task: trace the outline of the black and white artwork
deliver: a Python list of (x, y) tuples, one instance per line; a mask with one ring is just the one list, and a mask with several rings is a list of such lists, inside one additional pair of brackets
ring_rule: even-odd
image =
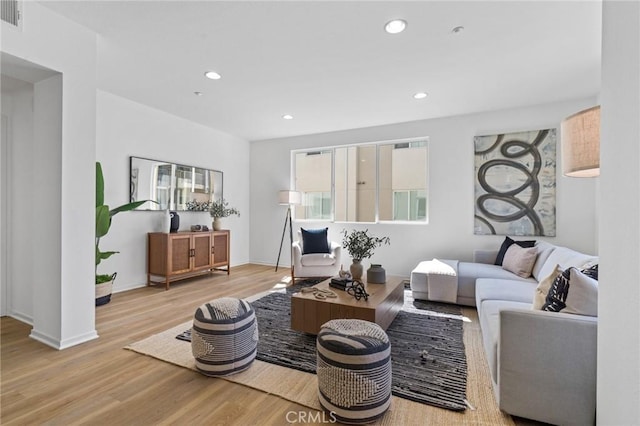
[(474, 233), (480, 235), (494, 234), (501, 235), (544, 236), (555, 236), (556, 232), (555, 210), (556, 206), (556, 129), (551, 129), (482, 136), (475, 136), (475, 210)]

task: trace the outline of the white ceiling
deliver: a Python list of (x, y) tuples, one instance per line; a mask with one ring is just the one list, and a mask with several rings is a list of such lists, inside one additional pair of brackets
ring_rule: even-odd
[[(253, 141), (257, 140), (332, 131), (545, 103), (597, 95), (600, 83), (601, 1), (458, 2), (394, 2), (281, 1), (277, 2), (157, 1), (46, 1), (42, 4), (98, 33), (98, 87), (103, 90)], [(399, 17), (409, 22), (406, 32), (391, 36), (382, 30), (386, 21)], [(203, 77), (204, 71), (212, 69), (224, 76), (216, 82)], [(425, 100), (416, 100), (411, 96), (420, 90), (430, 93)], [(453, 27), (461, 25), (466, 29), (458, 35), (451, 33)], [(293, 114), (294, 120), (282, 120), (282, 114)], [(194, 91), (205, 93), (195, 97)]]

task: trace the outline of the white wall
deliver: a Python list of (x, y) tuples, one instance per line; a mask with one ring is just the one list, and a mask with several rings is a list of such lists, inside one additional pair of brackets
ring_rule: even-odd
[[(258, 263), (273, 264), (277, 256), (286, 209), (277, 205), (277, 191), (290, 188), (290, 150), (296, 149), (429, 136), (429, 155), (428, 224), (328, 224), (332, 238), (341, 242), (340, 229), (369, 229), (374, 235), (391, 237), (391, 245), (378, 248), (371, 262), (383, 264), (389, 273), (407, 277), (419, 261), (435, 257), (471, 260), (474, 248), (498, 248), (504, 236), (477, 236), (473, 234), (474, 163), (473, 137), (477, 135), (558, 127), (563, 118), (582, 109), (597, 104), (595, 98), (501, 111), (419, 121), (346, 131), (256, 142), (251, 143), (251, 261)], [(557, 236), (546, 240), (590, 253), (597, 253), (595, 192), (597, 179), (574, 179), (562, 177), (558, 166), (557, 187)], [(294, 222), (294, 230), (301, 226), (328, 225), (323, 223)], [(288, 250), (283, 252), (282, 258), (288, 260), (290, 255)], [(343, 263), (349, 264), (351, 260), (345, 259)]]
[[(0, 116), (1, 121), (0, 128), (0, 223), (0, 316), (6, 316), (8, 311), (7, 304), (8, 293), (7, 292), (7, 254), (8, 250), (7, 237), (7, 217), (8, 213), (7, 204), (7, 183), (8, 153), (7, 148), (9, 136), (9, 119), (3, 110)], [(0, 104), (4, 104), (4, 100), (0, 100)]]
[(33, 274), (32, 259), (34, 238), (20, 238), (21, 233), (16, 231), (22, 229), (29, 229), (34, 222), (33, 198), (24, 194), (33, 194), (34, 184), (32, 167), (15, 167), (32, 163), (34, 150), (33, 129), (33, 84), (25, 84), (25, 86), (15, 91), (2, 93), (2, 114), (6, 116), (9, 127), (6, 170), (7, 186), (3, 188), (6, 192), (3, 202), (7, 217), (10, 218), (11, 226), (7, 227), (3, 240), (7, 263), (12, 265), (4, 276), (7, 283), (13, 283), (12, 287), (7, 289), (7, 314), (30, 324), (33, 324)]
[[(59, 123), (49, 123), (43, 110), (40, 116), (44, 118), (41, 128), (34, 114), (34, 148), (37, 156), (31, 162), (11, 165), (17, 168), (34, 169), (43, 166), (41, 178), (34, 176), (38, 192), (49, 195), (33, 200), (41, 205), (32, 209), (34, 232), (24, 231), (20, 237), (32, 239), (29, 267), (34, 270), (34, 283), (25, 283), (33, 288), (33, 312), (24, 314), (33, 316), (32, 337), (56, 348), (64, 348), (97, 337), (95, 330), (94, 284), (93, 273), (94, 195), (96, 38), (95, 34), (35, 2), (23, 2), (24, 25), (21, 31), (2, 23), (2, 52), (34, 65), (24, 67), (11, 77), (40, 84), (38, 67), (61, 73), (58, 111), (51, 111)], [(38, 99), (37, 89), (34, 93), (34, 103), (47, 107), (54, 104), (50, 99)], [(42, 92), (52, 96), (55, 89), (44, 83)], [(8, 269), (19, 272), (19, 264), (7, 264)], [(47, 124), (53, 126), (49, 134), (46, 128)], [(3, 55), (3, 73), (7, 72)], [(9, 286), (13, 287), (19, 284), (10, 282)]]
[(603, 36), (601, 118), (600, 239), (600, 251), (601, 259), (599, 295), (597, 423), (603, 425), (631, 425), (640, 422), (640, 127), (640, 2), (604, 1), (603, 6)]
[[(223, 227), (231, 230), (231, 265), (235, 266), (249, 262), (249, 143), (241, 139), (103, 91), (98, 91), (96, 160), (102, 163), (105, 180), (105, 200), (112, 208), (129, 202), (129, 155), (219, 170), (224, 173), (224, 196), (231, 205), (239, 209), (241, 217), (233, 216), (223, 219)], [(104, 261), (98, 270), (102, 273), (118, 272), (114, 292), (146, 285), (146, 244), (147, 232), (161, 231), (163, 211), (134, 211), (121, 213), (114, 217), (110, 232), (100, 242), (102, 250), (116, 250), (120, 253)], [(191, 224), (206, 224), (211, 228), (212, 219), (207, 212), (179, 212), (181, 230), (188, 230)]]

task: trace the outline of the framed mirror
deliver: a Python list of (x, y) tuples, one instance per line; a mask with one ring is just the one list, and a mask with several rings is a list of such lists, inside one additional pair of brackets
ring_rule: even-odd
[(223, 173), (220, 171), (185, 165), (131, 156), (130, 161), (130, 202), (148, 199), (158, 203), (145, 203), (136, 210), (157, 210), (190, 211), (208, 211), (210, 202), (221, 200), (223, 196)]

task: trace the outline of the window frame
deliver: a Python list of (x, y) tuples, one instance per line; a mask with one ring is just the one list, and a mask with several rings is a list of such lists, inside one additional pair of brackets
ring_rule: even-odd
[[(429, 196), (430, 192), (429, 177), (429, 158), (430, 138), (426, 136), (408, 138), (337, 145), (297, 149), (291, 150), (290, 187), (297, 191), (296, 182), (296, 155), (302, 153), (309, 153), (331, 151), (331, 186), (330, 191), (331, 203), (331, 211), (328, 219), (299, 218), (295, 216), (295, 209), (292, 209), (294, 220), (302, 222), (324, 222), (340, 224), (372, 224), (425, 225), (429, 224)], [(424, 189), (425, 195), (425, 218), (418, 220), (380, 220), (380, 147), (386, 145), (408, 144), (407, 148), (413, 148), (416, 143), (425, 146), (425, 185)], [(344, 148), (372, 146), (376, 146), (375, 157), (375, 212), (374, 221), (360, 221), (336, 220), (336, 162), (335, 157), (336, 149)], [(410, 192), (413, 190), (398, 190)]]

